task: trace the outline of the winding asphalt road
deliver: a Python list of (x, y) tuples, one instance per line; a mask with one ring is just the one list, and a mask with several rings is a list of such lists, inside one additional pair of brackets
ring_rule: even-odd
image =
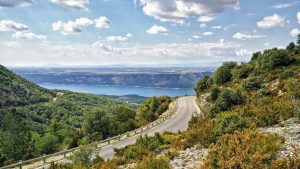
[(195, 102), (196, 97), (192, 96), (187, 96), (189, 97), (183, 97), (179, 98), (179, 106), (177, 110), (171, 118), (170, 118), (164, 122), (140, 134), (112, 144), (105, 147), (101, 148), (99, 155), (106, 160), (106, 159), (110, 159), (113, 158), (114, 154), (114, 148), (121, 148), (126, 146), (127, 145), (134, 144), (137, 138), (141, 135), (146, 135), (151, 136), (155, 134), (157, 132), (162, 133), (166, 131), (174, 132), (183, 131), (187, 129), (188, 127), (188, 123), (194, 114), (200, 113), (200, 111)]
[[(99, 155), (106, 160), (109, 159), (113, 158), (114, 154), (114, 148), (121, 148), (131, 144), (135, 143), (137, 138), (141, 135), (146, 135), (151, 136), (158, 132), (162, 133), (166, 131), (174, 132), (183, 131), (187, 129), (188, 127), (188, 123), (194, 114), (195, 115), (196, 115), (200, 113), (200, 109), (198, 107), (195, 102), (196, 97), (194, 96), (189, 96), (185, 97), (182, 97), (177, 100), (179, 103), (178, 109), (176, 111), (169, 119), (156, 126), (137, 135), (131, 137), (111, 144), (107, 146), (103, 147), (99, 150)], [(49, 165), (46, 165), (42, 167), (39, 167), (40, 169), (45, 168), (49, 168)], [(65, 163), (69, 161), (65, 160), (62, 160), (58, 162), (61, 163)]]

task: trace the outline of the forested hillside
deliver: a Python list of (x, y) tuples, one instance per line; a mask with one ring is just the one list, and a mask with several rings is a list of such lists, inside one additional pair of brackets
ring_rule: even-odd
[(0, 66), (0, 108), (2, 108), (12, 106), (16, 106), (32, 104), (49, 101), (55, 96), (54, 92), (49, 91), (42, 88), (37, 85), (34, 84), (13, 73), (12, 72), (1, 65)]
[(150, 98), (142, 105), (129, 104), (115, 100), (109, 97), (87, 94), (83, 94), (66, 91), (50, 90), (44, 89), (16, 75), (7, 69), (1, 66), (0, 73), (1, 77), (0, 86), (0, 95), (2, 104), (0, 110), (0, 166), (6, 165), (20, 160), (24, 160), (59, 151), (75, 147), (95, 141), (97, 141), (132, 130), (157, 118), (163, 112), (167, 109), (171, 99), (168, 97), (154, 97)]
[[(84, 165), (81, 161), (77, 161), (75, 165), (59, 166), (52, 166), (62, 168), (98, 168), (102, 169), (111, 168), (113, 169), (123, 167), (138, 169), (144, 169), (148, 168), (157, 169), (167, 169), (175, 167), (174, 164), (182, 167), (190, 158), (192, 163), (197, 165), (192, 168), (216, 169), (221, 168), (251, 169), (249, 168), (264, 169), (298, 169), (300, 166), (299, 138), (295, 145), (288, 145), (294, 148), (288, 149), (284, 149), (284, 144), (287, 140), (281, 135), (267, 133), (263, 132), (262, 128), (277, 125), (282, 127), (285, 126), (286, 120), (293, 121), (294, 125), (289, 125), (286, 127), (296, 126), (300, 126), (300, 35), (297, 44), (291, 43), (284, 49), (273, 48), (260, 52), (254, 53), (251, 59), (248, 63), (244, 63), (238, 64), (234, 62), (227, 62), (217, 69), (213, 76), (201, 79), (195, 86), (200, 107), (203, 112), (202, 116), (194, 117), (191, 121), (187, 131), (174, 134), (171, 133), (157, 134), (153, 137), (149, 137), (139, 138), (136, 144), (132, 145), (116, 150), (116, 157), (112, 160), (105, 162), (88, 163), (88, 165)], [(196, 151), (201, 154), (199, 161), (193, 161), (198, 154), (194, 152), (196, 148), (200, 149)], [(282, 151), (287, 151), (289, 155), (278, 156)], [(186, 161), (178, 159), (184, 155), (186, 156)], [(292, 133), (296, 139), (298, 132)]]

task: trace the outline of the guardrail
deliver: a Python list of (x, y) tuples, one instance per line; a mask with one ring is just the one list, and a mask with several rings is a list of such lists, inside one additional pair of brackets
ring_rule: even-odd
[[(143, 132), (160, 124), (170, 118), (176, 111), (178, 107), (180, 100), (181, 99), (177, 99), (174, 103), (173, 101), (169, 106), (169, 109), (165, 112), (156, 120), (150, 123), (145, 126), (139, 128), (125, 133), (120, 135), (119, 135), (97, 142), (97, 148), (100, 149), (105, 146), (109, 145), (115, 142), (120, 141), (139, 134)], [(77, 148), (74, 148), (43, 156), (28, 160), (24, 161), (20, 161), (20, 162), (2, 167), (0, 169), (20, 168), (20, 169), (24, 168), (28, 168), (28, 169), (40, 167), (51, 163), (54, 162), (54, 163), (65, 159), (71, 156), (73, 152), (79, 149), (79, 147), (75, 147)]]

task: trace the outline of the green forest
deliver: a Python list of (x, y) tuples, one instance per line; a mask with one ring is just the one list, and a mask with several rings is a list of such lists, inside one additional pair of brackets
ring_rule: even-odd
[[(274, 48), (259, 52), (254, 53), (250, 61), (246, 63), (227, 62), (220, 66), (213, 75), (199, 80), (195, 86), (197, 96), (203, 115), (192, 118), (187, 131), (176, 133), (169, 133), (157, 134), (151, 137), (140, 137), (135, 144), (119, 149), (115, 150), (116, 154), (115, 158), (108, 161), (104, 161), (100, 159), (84, 163), (78, 159), (74, 164), (70, 164), (62, 166), (52, 164), (52, 168), (68, 168), (85, 169), (89, 168), (98, 169), (116, 169), (129, 164), (136, 164), (130, 168), (139, 169), (167, 169), (171, 168), (169, 162), (183, 150), (199, 144), (204, 148), (208, 148), (208, 155), (204, 160), (202, 165), (196, 168), (211, 169), (250, 169), (254, 168), (259, 169), (298, 169), (300, 166), (299, 149), (295, 148), (296, 152), (285, 158), (277, 158), (278, 151), (283, 147), (284, 139), (282, 136), (260, 132), (259, 128), (277, 125), (283, 125), (284, 121), (288, 119), (293, 119), (296, 123), (300, 123), (300, 35), (297, 44), (292, 42), (284, 49), (280, 49)], [(205, 93), (209, 93), (209, 97), (202, 97)], [(201, 105), (202, 102), (206, 102), (205, 106)], [(78, 156), (83, 155), (78, 152)]]
[(64, 150), (104, 139), (133, 130), (156, 119), (168, 108), (171, 98), (166, 96), (156, 97), (152, 97), (146, 100), (144, 104), (139, 105), (122, 102), (113, 99), (109, 97), (55, 90), (48, 90), (40, 87), (30, 82), (15, 74), (3, 66), (0, 66), (0, 95), (1, 99), (0, 110), (0, 166), (7, 165), (22, 160), (31, 159), (46, 154), (50, 154), (62, 150)]

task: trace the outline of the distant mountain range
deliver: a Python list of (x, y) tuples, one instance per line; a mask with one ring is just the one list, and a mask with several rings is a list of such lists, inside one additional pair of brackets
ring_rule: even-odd
[(205, 76), (209, 76), (214, 72), (211, 70), (205, 70), (198, 68), (13, 68), (13, 71), (18, 74), (33, 82), (40, 84), (50, 83), (57, 84), (80, 84), (103, 85), (132, 86), (151, 87), (183, 88), (192, 88), (197, 80), (201, 79)]

